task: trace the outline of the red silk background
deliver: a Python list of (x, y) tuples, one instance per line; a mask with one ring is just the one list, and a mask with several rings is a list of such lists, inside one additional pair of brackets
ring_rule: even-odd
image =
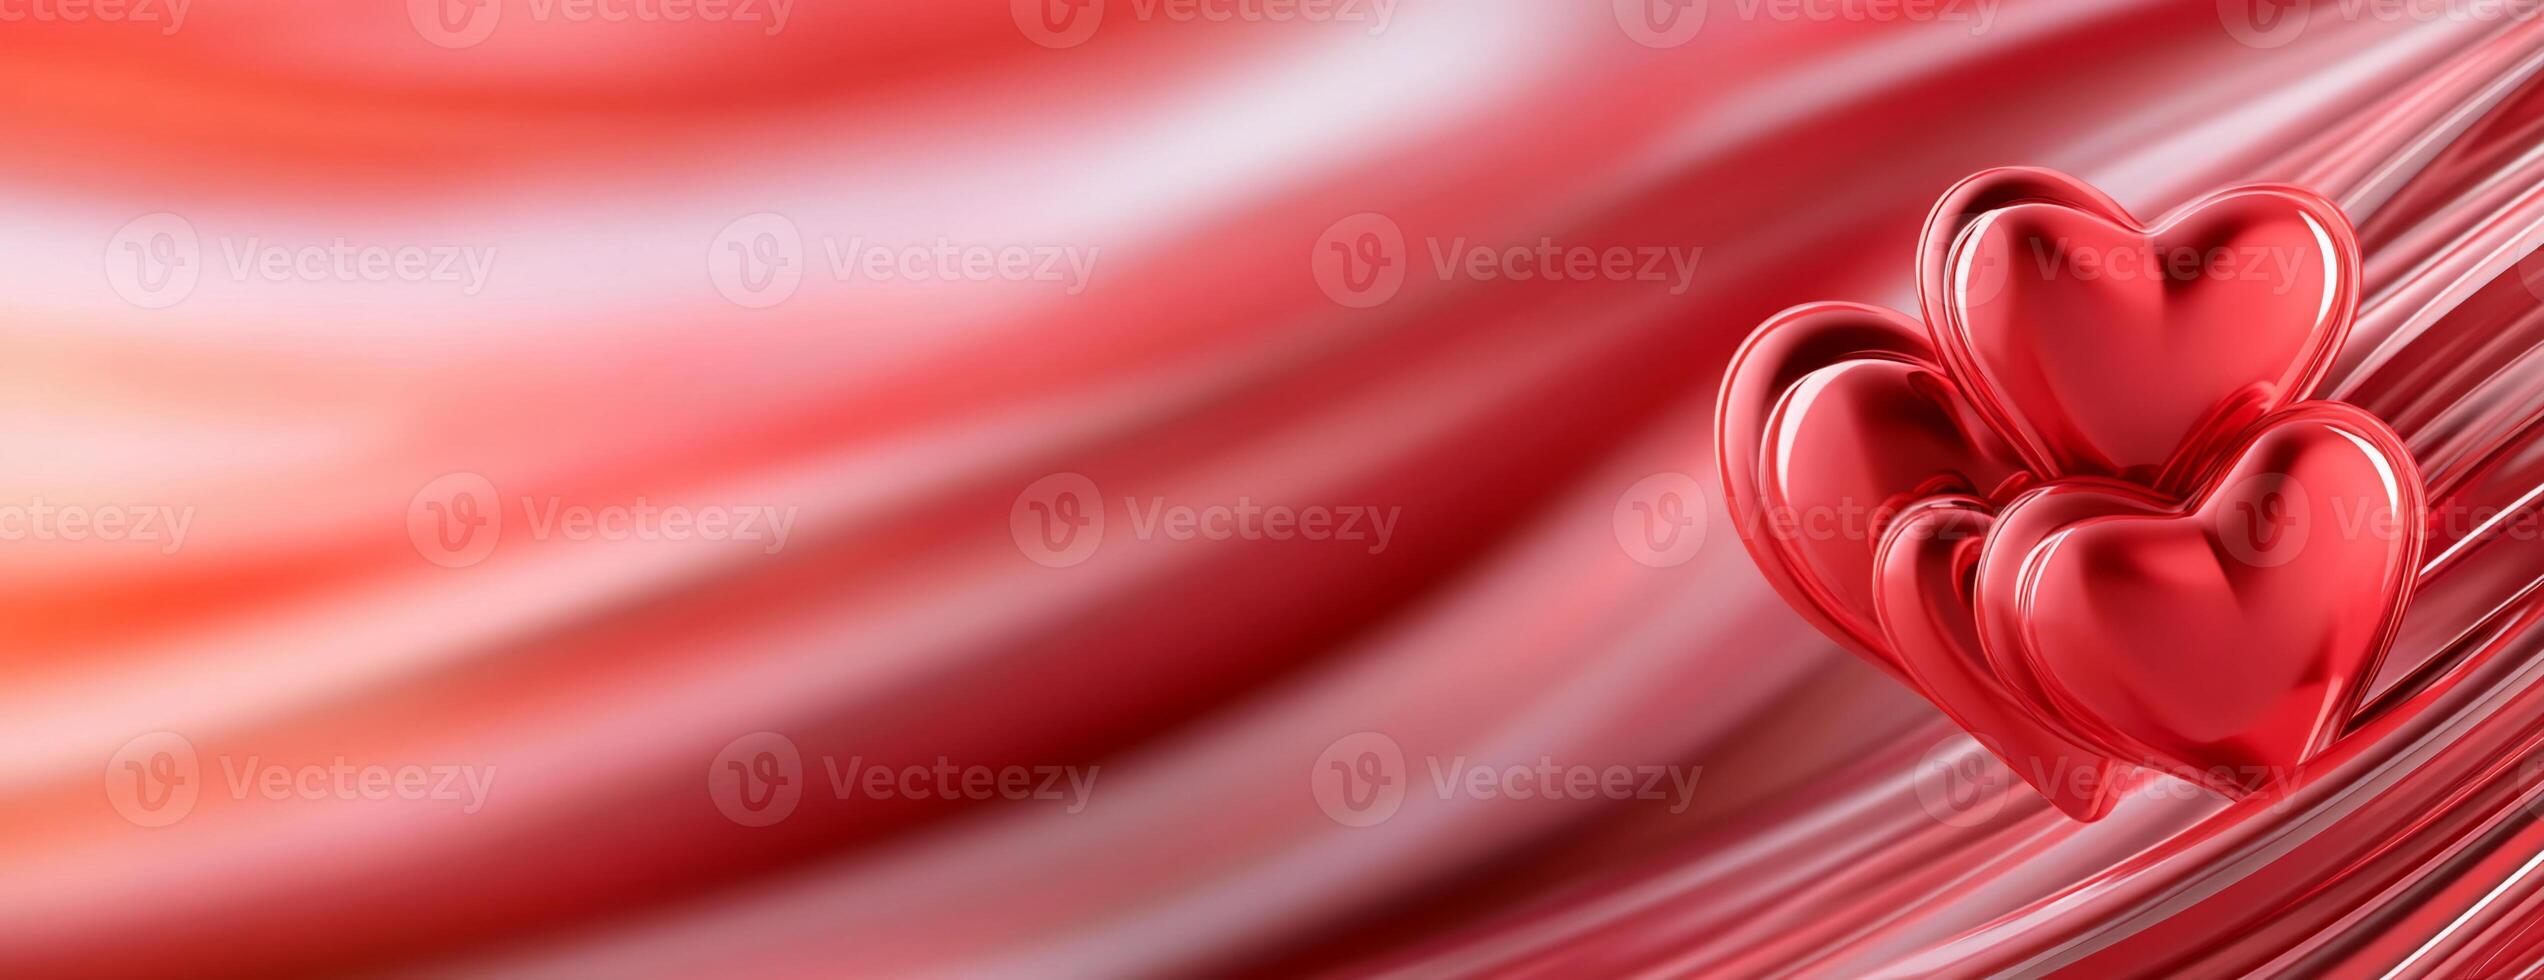
[[(1548, 2), (1155, 3), (198, 3), (0, 6), (5, 406), (0, 493), (0, 963), (10, 975), (254, 975), (397, 969), (531, 975), (1868, 974), (2518, 973), (2544, 959), (2544, 845), (2535, 490), (2544, 486), (2544, 156), (2544, 24), (2512, 5), (2065, 0), (1912, 4)], [(2401, 638), (2351, 736), (2280, 790), (2242, 803), (2154, 783), (2092, 826), (2067, 822), (1910, 692), (1836, 648), (1771, 593), (1727, 523), (1712, 460), (1714, 392), (1733, 347), (1776, 309), (1829, 298), (1912, 309), (1915, 235), (1935, 196), (1971, 171), (2021, 163), (2073, 172), (2146, 216), (2233, 182), (2293, 182), (2335, 199), (2361, 230), (2365, 302), (2325, 392), (2377, 413), (2407, 440), (2442, 513)]]

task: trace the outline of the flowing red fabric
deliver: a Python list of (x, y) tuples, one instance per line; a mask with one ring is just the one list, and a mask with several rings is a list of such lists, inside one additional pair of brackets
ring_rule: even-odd
[[(0, 23), (0, 127), (7, 131), (0, 503), (186, 514), (182, 544), (21, 533), (0, 548), (0, 974), (261, 976), (383, 970), (528, 975), (1925, 975), (2518, 974), (2544, 966), (2544, 549), (2536, 545), (2544, 443), (2544, 26), (2520, 5), (2049, 0), (1931, 5), (1928, 16), (1845, 16), (1848, 4), (1711, 3), (1694, 35), (1657, 35), (1636, 2), (1103, 3), (1091, 37), (1055, 35), (1030, 2), (807, 3), (692, 19), (578, 16), (572, 3), (507, 2), (485, 37), (436, 33), (430, 4), (202, 2), (175, 24), (31, 14)], [(1714, 396), (1733, 349), (1775, 310), (1820, 299), (1915, 309), (1917, 231), (1935, 198), (1971, 172), (2015, 164), (2064, 170), (2148, 216), (2237, 183), (2291, 183), (2343, 207), (2364, 247), (2362, 309), (2323, 386), (2403, 436), (2439, 513), (2395, 647), (2347, 735), (2285, 785), (2239, 801), (2152, 776), (2095, 824), (2068, 820), (1900, 682), (1843, 651), (1777, 598), (1727, 523), (1714, 464)], [(491, 256), (481, 280), (256, 267), (258, 249), (345, 243)], [(654, 514), (638, 507), (784, 513), (785, 540), (574, 533), (542, 513)], [(484, 554), (437, 554), (413, 521), (452, 474), (497, 489), (503, 537)], [(178, 215), (199, 260), (182, 299), (118, 274), (139, 219)], [(756, 214), (798, 234), (800, 285), (722, 281), (721, 249)], [(1055, 258), (1054, 275), (833, 264), (873, 247)], [(1055, 775), (1054, 792), (845, 782), (840, 766)], [(801, 794), (781, 820), (738, 819), (716, 781), (775, 759)], [(1637, 773), (1633, 790), (1518, 794), (1460, 779), (1538, 769)], [(1242, 506), (1367, 515), (1358, 537), (1210, 523)], [(1103, 525), (1084, 553), (1035, 544), (1053, 478)], [(481, 779), (473, 796), (296, 780), (345, 767)], [(1402, 790), (1383, 818), (1319, 797), (1331, 763)], [(1319, 278), (1333, 247), (1392, 260), (1401, 282)], [(1544, 276), (1536, 254), (1631, 254), (1632, 272)], [(119, 786), (174, 773), (196, 794), (175, 820)]]

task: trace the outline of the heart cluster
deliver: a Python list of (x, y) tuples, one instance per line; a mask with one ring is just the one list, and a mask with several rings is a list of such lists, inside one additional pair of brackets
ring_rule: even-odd
[(2409, 600), (2426, 520), (2423, 484), (2399, 438), (2368, 412), (2312, 397), (2347, 333), (2359, 299), (2356, 236), (2335, 204), (2281, 185), (2230, 188), (2145, 225), (2091, 186), (2053, 171), (2015, 167), (1981, 173), (1949, 190), (1929, 218), (1919, 251), (1922, 321), (1881, 307), (1826, 302), (1794, 308), (1767, 321), (1733, 359), (1722, 393), (1717, 427), (1727, 498), (1743, 539), (1776, 590), (1831, 638), (1920, 691), (2067, 814), (2091, 821), (2109, 812), (2122, 774), (2157, 769), (2240, 798), (2276, 781), (2331, 742), (2354, 714)]

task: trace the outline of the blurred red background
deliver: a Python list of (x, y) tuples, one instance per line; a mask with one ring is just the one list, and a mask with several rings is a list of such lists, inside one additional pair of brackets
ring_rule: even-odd
[[(1767, 590), (1722, 514), (1711, 445), (1713, 397), (1726, 357), (1764, 316), (1797, 301), (1851, 299), (1910, 308), (1916, 226), (1954, 180), (1990, 165), (2071, 171), (2149, 215), (2223, 183), (2305, 182), (2342, 201), (2368, 244), (2371, 306), (2335, 380), (2414, 439), (2426, 469), (2524, 431), (2535, 301), (2514, 267), (2538, 236), (2524, 85), (2544, 47), (2527, 16), (2379, 16), (2372, 4), (1269, 1), (0, 3), (0, 963), (13, 975), (273, 975), (362, 969), (536, 974), (1120, 975), (1400, 969), (1431, 974), (2038, 969), (2254, 964), (2353, 937), (2347, 916), (2409, 915), (2347, 898), (2281, 935), (2222, 914), (2165, 918), (2224, 887), (2221, 870), (2277, 860), (2272, 896), (2294, 899), (2341, 881), (2341, 856), (2229, 850), (2362, 817), (2319, 808), (2265, 820), (2198, 793), (2131, 802), (2091, 829), (2009, 786), (1925, 702), (1837, 650)], [(2482, 756), (2416, 793), (2481, 808), (2375, 883), (2421, 883), (2480, 927), (2380, 920), (2403, 944), (2355, 962), (2479, 963), (2523, 934), (2529, 732), (2488, 735)], [(2531, 573), (2435, 598), (2466, 612), (2443, 643), (2524, 597)], [(2395, 817), (2347, 838), (2360, 850), (2434, 833)], [(2523, 470), (2465, 485), (2525, 507)], [(2481, 710), (2524, 695), (2507, 656)]]

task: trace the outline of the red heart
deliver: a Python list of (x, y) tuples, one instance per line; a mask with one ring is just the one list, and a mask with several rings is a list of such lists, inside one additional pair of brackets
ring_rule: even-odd
[(1879, 529), (1900, 509), (1929, 494), (1998, 492), (2021, 472), (2010, 449), (1985, 427), (1934, 361), (1921, 324), (1901, 314), (1874, 307), (1831, 303), (1794, 308), (1770, 320), (1735, 356), (1718, 407), (1718, 442), (1727, 498), (1741, 535), (1767, 577), (1792, 606), (1865, 658), (1905, 678), (1875, 619), (1872, 572)]
[(2400, 442), (2376, 419), (2346, 406), (2302, 402), (2321, 381), (2356, 309), (2357, 248), (2344, 216), (2326, 200), (2293, 188), (2245, 188), (2212, 196), (2148, 227), (2088, 186), (2046, 170), (1993, 170), (1957, 186), (1931, 215), (1919, 265), (1930, 329), (1893, 311), (1840, 303), (1800, 307), (1771, 319), (1735, 357), (1721, 395), (1717, 434), (1728, 501), (1743, 539), (1771, 583), (1823, 632), (1917, 688), (2070, 816), (2091, 821), (2110, 809), (2121, 763), (2143, 764), (2241, 795), (2320, 750), (2350, 718), (2408, 600), (2423, 533), (2423, 489)]
[(2014, 697), (1983, 654), (1976, 628), (1971, 589), (1981, 544), (1994, 520), (1984, 501), (1968, 497), (1936, 497), (1903, 511), (1886, 534), (1877, 560), (1876, 601), (1887, 640), (1922, 693), (2053, 804), (2076, 820), (2092, 822), (2107, 814), (2116, 800), (2115, 767), (2103, 749), (2087, 745), (2067, 727)]
[(2260, 186), (2233, 189), (2196, 201), (2149, 227), (2092, 188), (2051, 171), (2012, 169), (1981, 173), (1951, 191), (1929, 219), (1921, 260), (1924, 296), (1938, 351), (1984, 415), (2043, 477), (2109, 475), (2174, 493), (2214, 461), (2188, 449), (2217, 445), (2261, 417), (2308, 397), (2327, 370), (2355, 311), (2359, 258), (2345, 215), (2329, 201), (2299, 188)]
[(2376, 418), (2345, 404), (2312, 402), (2264, 420), (2187, 504), (2173, 505), (2115, 482), (2093, 479), (2062, 482), (2030, 491), (2004, 509), (1979, 560), (1976, 589), (1980, 636), (1993, 664), (2026, 664), (2050, 704), (2087, 736), (2130, 754), (2132, 759), (2240, 796), (2272, 782), (2329, 742), (2351, 716), (2392, 636), (2412, 587), (2425, 513), (2420, 480), (2398, 438)]

